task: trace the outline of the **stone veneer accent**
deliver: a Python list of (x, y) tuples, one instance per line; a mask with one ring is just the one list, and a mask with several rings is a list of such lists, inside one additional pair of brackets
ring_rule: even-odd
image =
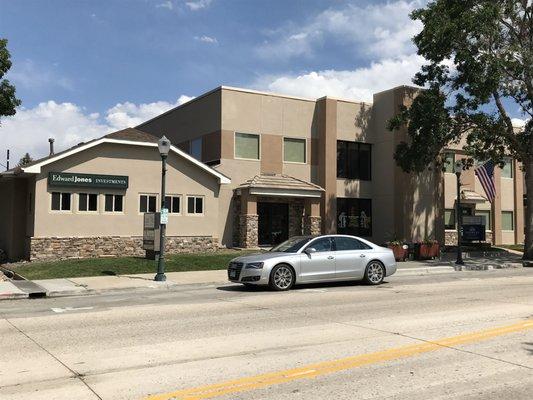
[[(146, 252), (142, 248), (142, 237), (128, 237), (109, 236), (105, 237), (38, 237), (30, 238), (30, 261), (49, 260), (55, 260), (71, 258), (90, 258), (108, 256), (135, 256), (144, 257)], [(165, 249), (168, 254), (188, 252), (210, 252), (218, 250), (220, 247), (218, 239), (211, 237), (189, 237), (167, 236), (165, 242)]]
[[(445, 245), (453, 246), (457, 244), (457, 231), (447, 230), (445, 232)], [(488, 243), (492, 243), (493, 236), (493, 232), (486, 232), (486, 238), (485, 242)]]
[(243, 248), (253, 248), (258, 246), (258, 215), (256, 214), (242, 215), (241, 213), (239, 223), (239, 246)]
[(288, 227), (289, 231), (288, 233), (289, 237), (302, 235), (302, 222), (304, 210), (303, 202), (299, 201), (290, 201), (288, 205), (288, 222), (289, 226)]
[(321, 233), (321, 217), (319, 216), (305, 216), (304, 219), (304, 234), (309, 235), (320, 235)]

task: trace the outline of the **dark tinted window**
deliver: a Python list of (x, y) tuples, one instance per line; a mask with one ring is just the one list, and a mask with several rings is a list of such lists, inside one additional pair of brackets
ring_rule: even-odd
[(203, 198), (199, 197), (198, 197), (194, 200), (196, 200), (196, 213), (200, 213), (199, 214), (203, 213)]
[(51, 206), (52, 210), (60, 210), (60, 197), (61, 197), (59, 192), (53, 192), (52, 195), (52, 204)]
[(188, 197), (188, 212), (189, 214), (193, 214), (195, 211), (195, 198), (193, 197)]
[(308, 247), (312, 247), (313, 248), (318, 252), (324, 252), (331, 251), (332, 249), (332, 243), (330, 238), (326, 238), (321, 238), (316, 240), (311, 243), (310, 243)]
[(371, 145), (369, 144), (346, 141), (337, 141), (337, 177), (349, 179), (371, 180)]
[(354, 238), (342, 237), (335, 237), (336, 250), (338, 251), (353, 250), (361, 250), (370, 249), (371, 247), (364, 243)]
[(171, 212), (174, 213), (180, 213), (180, 197), (172, 197), (172, 205)]
[(123, 210), (123, 196), (121, 195), (115, 195), (114, 198), (114, 211), (117, 212), (122, 212)]
[(156, 196), (148, 196), (148, 211), (151, 212), (155, 212), (156, 210)]
[(142, 214), (143, 213), (147, 212), (147, 196), (145, 195), (141, 195), (140, 198), (139, 210)]
[(98, 195), (96, 194), (89, 194), (88, 197), (88, 211), (97, 211), (98, 205), (97, 207), (98, 199)]
[(61, 210), (70, 210), (71, 206), (71, 194), (69, 193), (62, 193), (61, 200)]
[(79, 211), (87, 211), (87, 194), (83, 193), (81, 193), (77, 196), (79, 196)]
[(370, 199), (348, 198), (337, 198), (337, 233), (366, 237), (372, 236), (372, 202)]

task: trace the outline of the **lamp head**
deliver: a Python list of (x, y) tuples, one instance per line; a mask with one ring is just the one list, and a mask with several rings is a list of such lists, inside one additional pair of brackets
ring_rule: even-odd
[(161, 155), (162, 156), (167, 156), (169, 152), (171, 144), (169, 139), (168, 139), (164, 136), (158, 140), (158, 148)]

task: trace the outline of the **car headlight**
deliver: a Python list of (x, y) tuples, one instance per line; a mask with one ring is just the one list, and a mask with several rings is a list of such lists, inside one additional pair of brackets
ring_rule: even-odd
[(245, 268), (248, 269), (262, 269), (264, 264), (263, 262), (254, 262), (252, 263), (247, 263)]

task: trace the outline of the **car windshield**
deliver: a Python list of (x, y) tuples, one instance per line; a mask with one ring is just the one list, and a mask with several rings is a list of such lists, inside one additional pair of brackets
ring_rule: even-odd
[(297, 252), (300, 248), (313, 238), (310, 236), (299, 236), (291, 238), (284, 242), (276, 246), (269, 251), (274, 252), (278, 252), (293, 253)]

